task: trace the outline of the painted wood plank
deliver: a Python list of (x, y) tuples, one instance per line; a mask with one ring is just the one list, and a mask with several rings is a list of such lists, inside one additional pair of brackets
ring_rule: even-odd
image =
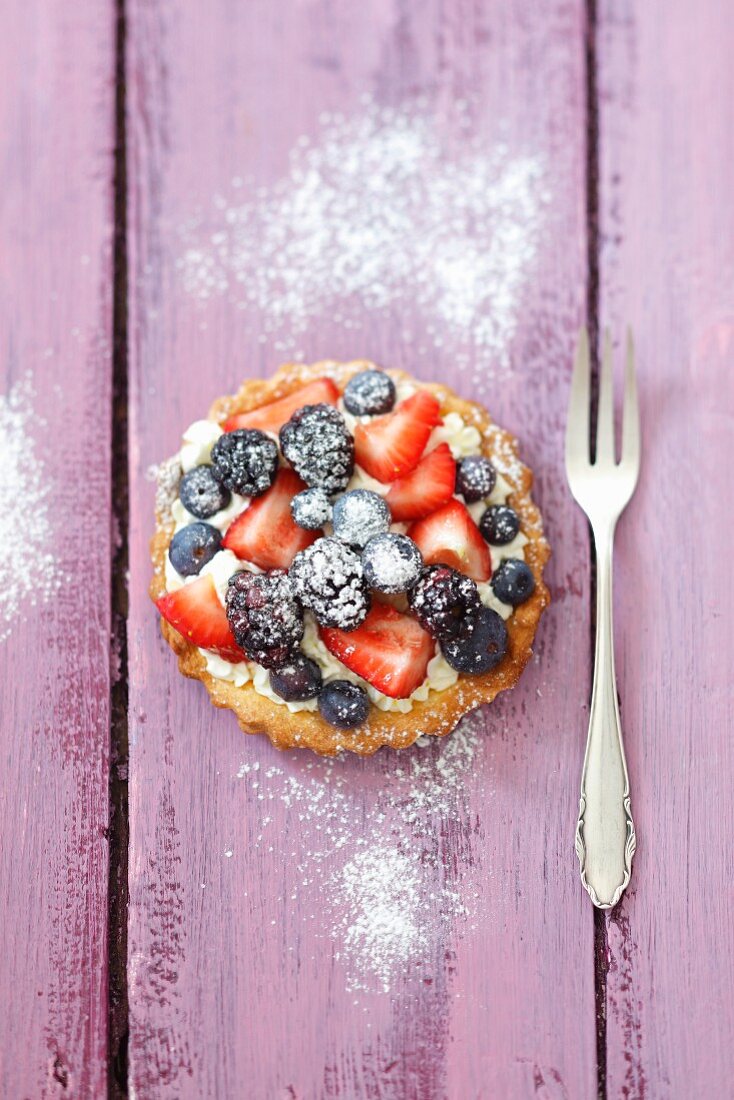
[[(602, 316), (618, 332), (629, 321), (636, 331), (644, 431), (643, 466), (638, 492), (618, 532), (617, 600), (620, 689), (639, 842), (631, 890), (608, 921), (607, 1056), (608, 1097), (731, 1096), (734, 1067), (734, 928), (731, 921), (734, 836), (731, 735), (733, 721), (731, 639), (734, 591), (726, 553), (733, 439), (734, 298), (734, 150), (727, 106), (734, 97), (729, 45), (734, 27), (731, 7), (708, 1), (692, 9), (684, 3), (638, 5), (601, 3), (598, 42), (600, 88)], [(710, 551), (698, 545), (704, 525), (716, 533)]]
[(0, 11), (0, 48), (4, 95), (0, 96), (0, 333), (0, 714), (3, 797), (0, 806), (0, 1090), (5, 1097), (102, 1096), (106, 1089), (106, 965), (109, 694), (110, 430), (112, 290), (112, 196), (114, 128), (114, 5), (87, 1), (63, 6), (44, 0), (10, 1)]
[[(592, 918), (573, 865), (572, 841), (588, 682), (588, 544), (585, 525), (564, 489), (561, 454), (570, 354), (585, 295), (583, 6), (579, 3), (474, 5), (325, 4), (172, 5), (131, 0), (129, 22), (132, 499), (131, 503), (130, 1082), (139, 1096), (249, 1095), (266, 1097), (590, 1096), (596, 1088)], [(211, 399), (293, 356), (368, 357), (450, 383), (489, 404), (498, 418), (522, 436), (556, 549), (551, 572), (555, 603), (542, 629), (537, 659), (516, 692), (439, 746), (339, 763), (277, 753), (261, 740), (244, 738), (229, 715), (211, 709), (198, 685), (182, 681), (161, 641), (147, 594), (153, 492), (144, 471), (178, 447), (181, 429), (205, 412)]]

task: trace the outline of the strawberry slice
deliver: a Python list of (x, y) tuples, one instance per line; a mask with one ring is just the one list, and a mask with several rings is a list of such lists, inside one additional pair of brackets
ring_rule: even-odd
[(447, 443), (443, 443), (422, 458), (414, 470), (405, 476), (394, 481), (385, 499), (391, 511), (393, 521), (398, 522), (423, 518), (450, 500), (454, 494), (456, 473), (456, 464)]
[(390, 605), (375, 603), (362, 624), (355, 630), (348, 632), (333, 628), (320, 628), (320, 635), (329, 651), (344, 664), (384, 694), (393, 698), (407, 698), (425, 679), (428, 663), (434, 654), (434, 641), (414, 618), (398, 611)]
[(415, 541), (422, 553), (426, 564), (445, 564), (462, 572), (476, 581), (487, 581), (491, 573), (491, 562), (489, 549), (465, 505), (453, 499), (427, 517), (412, 524), (407, 533)]
[(384, 483), (403, 477), (415, 468), (422, 455), (433, 428), (441, 422), (439, 414), (440, 405), (436, 397), (427, 390), (419, 390), (401, 403), (392, 413), (374, 418), (366, 423), (357, 425), (354, 434), (356, 462), (371, 476)]
[(240, 428), (256, 429), (277, 434), (281, 426), (288, 421), (294, 412), (305, 405), (324, 403), (334, 405), (338, 400), (339, 392), (335, 384), (329, 378), (320, 378), (304, 386), (295, 392), (275, 401), (245, 413), (232, 416), (223, 425), (225, 433)]
[(292, 469), (281, 467), (272, 486), (264, 495), (253, 500), (249, 506), (228, 528), (222, 543), (223, 547), (232, 551), (241, 559), (253, 563), (263, 569), (288, 569), (296, 554), (315, 541), (322, 532), (305, 530), (297, 525), (291, 516), (290, 505), (292, 498), (306, 487)]
[(195, 646), (214, 651), (224, 658), (234, 662), (246, 660), (244, 653), (237, 646), (224, 609), (218, 598), (213, 579), (210, 575), (204, 575), (174, 591), (159, 598), (156, 603), (159, 612), (186, 640)]

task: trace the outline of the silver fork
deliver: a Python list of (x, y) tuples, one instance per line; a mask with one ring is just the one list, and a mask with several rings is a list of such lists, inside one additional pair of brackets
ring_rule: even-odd
[(590, 360), (588, 331), (583, 327), (579, 336), (571, 388), (566, 439), (566, 472), (571, 492), (589, 519), (593, 531), (597, 568), (596, 635), (593, 686), (588, 734), (582, 774), (579, 814), (575, 842), (583, 884), (595, 906), (605, 909), (615, 906), (629, 882), (632, 860), (636, 847), (636, 834), (631, 812), (629, 783), (617, 699), (613, 639), (612, 586), (613, 539), (617, 521), (630, 499), (637, 483), (640, 459), (640, 428), (632, 335), (628, 332), (625, 371), (621, 460), (616, 462), (615, 451), (612, 347), (609, 332), (605, 332), (599, 392), (595, 462), (590, 461)]

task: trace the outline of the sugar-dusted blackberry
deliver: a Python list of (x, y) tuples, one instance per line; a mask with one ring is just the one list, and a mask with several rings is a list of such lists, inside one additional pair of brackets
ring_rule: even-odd
[(334, 538), (321, 538), (295, 556), (290, 571), (290, 577), (296, 597), (313, 612), (321, 626), (334, 627), (347, 631), (356, 629), (366, 617), (370, 605), (369, 596), (359, 556), (345, 544)]
[(228, 506), (231, 500), (231, 493), (216, 477), (212, 467), (208, 465), (200, 465), (192, 469), (182, 477), (179, 488), (179, 495), (184, 508), (192, 515), (200, 519), (207, 519)]
[(506, 626), (500, 615), (490, 608), (481, 607), (477, 616), (470, 629), (461, 630), (456, 637), (441, 640), (441, 650), (448, 664), (456, 670), (465, 674), (476, 675), (488, 672), (500, 662), (507, 651), (508, 636)]
[(260, 496), (270, 488), (275, 478), (278, 466), (278, 448), (274, 441), (261, 431), (254, 429), (240, 429), (222, 434), (212, 448), (211, 457), (214, 474), (221, 484), (232, 491), (245, 496)]
[(362, 555), (362, 564), (365, 580), (370, 587), (387, 594), (396, 594), (405, 592), (416, 584), (420, 577), (423, 566), (423, 558), (416, 544), (406, 535), (389, 533), (385, 533), (372, 538), (364, 548)]
[(322, 675), (318, 664), (300, 652), (296, 652), (289, 658), (288, 662), (278, 669), (272, 670), (269, 677), (271, 688), (278, 696), (288, 702), (304, 701), (317, 697), (321, 689), (322, 683)]
[(326, 683), (323, 687), (318, 699), (318, 706), (320, 714), (329, 724), (338, 728), (349, 729), (360, 725), (366, 721), (369, 711), (369, 699), (364, 689), (358, 685), (346, 680), (335, 680)]
[(504, 560), (493, 574), (491, 580), (491, 586), (496, 597), (501, 601), (515, 607), (525, 602), (533, 593), (535, 589), (535, 580), (532, 571), (525, 561), (519, 559), (510, 558)]
[(520, 519), (516, 512), (509, 506), (503, 504), (490, 506), (482, 515), (479, 524), (479, 528), (485, 540), (492, 545), (505, 545), (514, 540), (520, 529)]
[(383, 497), (376, 493), (362, 489), (356, 489), (339, 496), (333, 507), (333, 523), (334, 535), (342, 541), (354, 546), (362, 547), (373, 537), (388, 531), (391, 519), (390, 510)]
[(259, 574), (241, 570), (230, 578), (226, 595), (226, 613), (237, 644), (243, 649), (248, 658), (268, 669), (280, 668), (290, 661), (303, 636), (304, 628), (302, 608), (295, 597), (287, 573), (281, 569)]
[(381, 370), (370, 369), (354, 375), (347, 384), (343, 395), (344, 407), (354, 416), (383, 414), (391, 411), (394, 406), (396, 398), (396, 390), (392, 379)]
[(462, 495), (467, 503), (472, 503), (488, 497), (494, 488), (497, 476), (496, 471), (489, 459), (481, 455), (473, 455), (465, 458), (457, 464), (456, 473), (456, 493)]
[(169, 547), (169, 558), (176, 572), (181, 576), (195, 576), (214, 556), (221, 549), (222, 539), (220, 531), (211, 525), (204, 522), (196, 522), (183, 527), (173, 535)]
[(341, 413), (333, 406), (326, 404), (306, 405), (297, 410), (280, 430), (280, 442), (283, 455), (309, 487), (322, 487), (329, 496), (345, 489), (354, 469), (354, 443)]
[(458, 636), (461, 632), (470, 630), (481, 607), (481, 603), (476, 583), (469, 577), (447, 566), (441, 565), (431, 565), (424, 569), (417, 583), (408, 593), (408, 602), (417, 619), (428, 632), (441, 640)]
[(291, 514), (295, 523), (304, 530), (317, 530), (323, 528), (326, 523), (330, 521), (332, 513), (332, 507), (327, 494), (322, 488), (314, 487), (299, 492), (292, 498), (290, 506)]

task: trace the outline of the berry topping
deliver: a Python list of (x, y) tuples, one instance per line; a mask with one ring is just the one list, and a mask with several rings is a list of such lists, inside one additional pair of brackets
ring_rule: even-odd
[(304, 626), (302, 610), (294, 596), (288, 576), (283, 570), (274, 570), (268, 573), (257, 574), (241, 571), (230, 578), (226, 596), (226, 614), (236, 641), (248, 658), (268, 669), (279, 668), (293, 660), (293, 652), (303, 638)]
[(365, 547), (362, 554), (362, 564), (365, 580), (369, 586), (387, 594), (397, 594), (406, 591), (414, 585), (420, 576), (423, 564), (422, 557), (415, 543), (405, 535), (386, 533), (372, 538)]
[(400, 612), (386, 604), (374, 604), (361, 626), (348, 633), (333, 629), (321, 629), (320, 634), (328, 650), (350, 669), (384, 694), (394, 698), (407, 698), (425, 679), (428, 663), (434, 654), (434, 641), (412, 616)]
[(394, 521), (413, 520), (425, 517), (450, 500), (454, 492), (456, 473), (456, 464), (447, 443), (443, 443), (423, 457), (412, 472), (392, 483), (386, 499)]
[(222, 435), (213, 446), (211, 456), (215, 477), (229, 490), (247, 496), (259, 496), (266, 492), (272, 484), (278, 467), (278, 450), (274, 441), (259, 430), (241, 429)]
[(369, 596), (364, 580), (360, 558), (353, 550), (334, 538), (321, 538), (296, 556), (291, 567), (291, 578), (296, 595), (306, 607), (312, 610), (318, 622), (324, 626), (337, 627), (344, 631), (353, 630), (363, 621), (369, 608)]
[(297, 525), (305, 530), (314, 531), (321, 529), (332, 517), (332, 507), (327, 494), (322, 488), (315, 487), (301, 491), (293, 497), (290, 505), (292, 518)]
[(346, 409), (354, 416), (358, 416), (382, 414), (390, 412), (395, 404), (396, 396), (395, 386), (391, 378), (382, 371), (371, 369), (356, 374), (348, 383), (344, 391), (343, 398)]
[(424, 570), (418, 582), (408, 594), (409, 604), (421, 625), (432, 634), (443, 641), (458, 636), (462, 631), (469, 633), (482, 605), (476, 585), (468, 576), (444, 565), (432, 565)]
[(244, 660), (245, 656), (237, 646), (224, 609), (218, 597), (212, 576), (205, 575), (173, 592), (163, 596), (156, 601), (159, 612), (178, 632), (185, 640), (195, 646), (214, 651), (227, 660), (237, 662)]
[(489, 671), (499, 663), (506, 653), (508, 638), (506, 626), (499, 614), (490, 608), (482, 607), (470, 630), (462, 631), (458, 636), (441, 642), (441, 649), (448, 664), (459, 672), (467, 674), (481, 674)]
[(182, 477), (179, 488), (180, 499), (185, 509), (192, 515), (200, 519), (207, 519), (228, 506), (231, 500), (231, 493), (217, 479), (211, 466), (201, 465), (192, 469)]
[(278, 471), (275, 483), (265, 495), (250, 503), (249, 507), (237, 517), (227, 530), (223, 543), (224, 548), (232, 550), (241, 560), (248, 561), (264, 569), (285, 569), (289, 567), (296, 554), (315, 541), (316, 534), (297, 525), (292, 517), (291, 502), (303, 488), (303, 484), (292, 470), (283, 468)]
[(426, 518), (418, 521), (409, 528), (408, 535), (415, 541), (422, 553), (426, 564), (444, 564), (456, 569), (477, 581), (489, 580), (491, 566), (489, 550), (466, 507), (460, 502), (454, 499)]
[(355, 429), (355, 451), (358, 464), (371, 476), (382, 482), (389, 482), (402, 477), (414, 469), (420, 460), (433, 428), (440, 423), (440, 406), (436, 397), (427, 390), (419, 390), (400, 404), (392, 413), (377, 418), (365, 424), (358, 424)]
[(459, 463), (456, 472), (456, 480), (455, 489), (456, 493), (462, 495), (467, 503), (472, 503), (488, 497), (494, 488), (497, 476), (496, 471), (489, 459), (481, 455), (473, 455), (465, 458)]
[(391, 519), (390, 510), (382, 497), (374, 492), (362, 489), (355, 489), (339, 497), (334, 504), (333, 513), (333, 521), (334, 535), (342, 541), (354, 546), (362, 547), (373, 537), (388, 531)]
[(520, 522), (518, 515), (513, 509), (506, 505), (495, 505), (488, 508), (480, 518), (479, 527), (483, 536), (488, 543), (500, 546), (512, 542), (519, 532)]
[(287, 702), (304, 701), (315, 697), (320, 693), (322, 682), (322, 676), (321, 671), (317, 663), (300, 652), (295, 652), (287, 663), (280, 668), (270, 672), (270, 686), (276, 694)]
[(320, 378), (302, 387), (295, 392), (275, 401), (245, 413), (234, 415), (225, 422), (223, 429), (227, 432), (244, 428), (254, 429), (277, 434), (283, 424), (287, 422), (297, 409), (310, 404), (336, 404), (339, 394), (337, 387), (330, 379)]
[(363, 688), (346, 680), (335, 680), (325, 684), (318, 698), (318, 707), (321, 715), (330, 725), (343, 729), (349, 729), (361, 725), (367, 718), (369, 710), (369, 699)]
[(499, 566), (492, 576), (491, 585), (495, 595), (499, 600), (515, 607), (525, 602), (533, 593), (535, 589), (535, 580), (531, 569), (522, 559), (505, 559)]
[(218, 529), (204, 522), (195, 522), (182, 528), (174, 534), (169, 547), (169, 558), (176, 572), (183, 576), (190, 576), (198, 574), (203, 566), (209, 562), (222, 547), (222, 536)]
[(297, 410), (280, 430), (280, 443), (283, 454), (307, 485), (321, 487), (330, 495), (345, 489), (354, 468), (354, 444), (341, 413), (330, 404), (306, 405)]

